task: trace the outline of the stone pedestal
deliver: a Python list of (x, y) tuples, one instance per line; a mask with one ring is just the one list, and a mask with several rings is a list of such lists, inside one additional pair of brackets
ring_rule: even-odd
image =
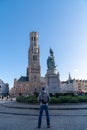
[(51, 70), (47, 70), (46, 78), (48, 87), (48, 92), (53, 94), (58, 93), (60, 93), (60, 83), (59, 74), (57, 70), (55, 69)]

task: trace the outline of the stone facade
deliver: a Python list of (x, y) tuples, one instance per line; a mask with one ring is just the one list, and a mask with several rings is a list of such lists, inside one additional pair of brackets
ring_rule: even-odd
[(57, 70), (58, 69), (53, 69), (55, 70), (47, 70), (46, 79), (47, 84), (49, 93), (52, 93), (54, 96), (56, 93), (60, 93), (60, 83), (59, 74)]
[(87, 93), (87, 80), (78, 80), (80, 79), (76, 80), (78, 87), (78, 91), (79, 93), (84, 92), (82, 93)]
[(44, 85), (45, 85), (45, 81), (44, 77), (41, 77), (41, 73), (40, 60), (40, 51), (38, 43), (38, 33), (36, 32), (31, 32), (30, 35), (30, 46), (28, 52), (28, 64), (26, 76), (23, 76), (18, 79), (19, 80), (15, 79), (14, 82), (14, 86), (11, 90), (10, 93), (17, 96), (18, 95), (21, 93), (22, 95), (26, 95), (33, 94), (35, 92), (39, 92), (41, 90), (41, 86)]
[(28, 53), (28, 61), (27, 76), (29, 81), (32, 82), (37, 81), (35, 82), (40, 82), (41, 73), (40, 60), (40, 50), (38, 44), (38, 33), (36, 32), (31, 32), (30, 35), (30, 45)]

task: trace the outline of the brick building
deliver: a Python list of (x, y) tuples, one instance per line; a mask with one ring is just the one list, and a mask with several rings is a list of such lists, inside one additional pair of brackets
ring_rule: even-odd
[(41, 77), (41, 73), (40, 60), (40, 51), (38, 43), (38, 33), (36, 32), (31, 32), (30, 35), (30, 44), (28, 52), (28, 66), (26, 72), (27, 70), (26, 75), (27, 76), (22, 76), (17, 80), (18, 79), (14, 79), (14, 86), (11, 90), (10, 93), (17, 96), (18, 95), (21, 93), (23, 95), (33, 94), (35, 92), (39, 92), (41, 88), (41, 86), (45, 84), (45, 78), (43, 77)]

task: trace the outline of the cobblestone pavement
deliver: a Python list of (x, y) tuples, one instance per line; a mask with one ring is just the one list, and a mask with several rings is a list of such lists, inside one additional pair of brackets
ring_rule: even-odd
[[(39, 105), (20, 104), (15, 102), (9, 102), (5, 104), (4, 105), (0, 104), (0, 130), (38, 130), (38, 128), (36, 128), (38, 120), (38, 116), (39, 110), (37, 109), (27, 109), (30, 108), (36, 107), (34, 108), (39, 108)], [(55, 108), (49, 110), (51, 122), (51, 128), (48, 129), (52, 130), (87, 130), (87, 110), (86, 108), (87, 104), (77, 104), (79, 105), (74, 104), (70, 105), (69, 104), (65, 105), (61, 105), (49, 106), (49, 108)], [(49, 128), (46, 128), (46, 120), (45, 113), (43, 113), (42, 127), (41, 128), (42, 130), (46, 130)], [(67, 109), (68, 108), (77, 108), (75, 109)], [(61, 108), (61, 109), (54, 109), (56, 108)], [(66, 108), (64, 109), (62, 109), (63, 108), (61, 107)], [(80, 109), (77, 109), (78, 108)]]

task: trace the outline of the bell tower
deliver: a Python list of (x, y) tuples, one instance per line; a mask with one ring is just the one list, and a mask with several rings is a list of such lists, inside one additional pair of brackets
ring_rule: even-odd
[(30, 46), (28, 52), (28, 62), (27, 75), (28, 79), (30, 82), (34, 82), (35, 80), (35, 82), (40, 81), (41, 74), (40, 73), (40, 50), (38, 44), (38, 33), (36, 32), (31, 32), (30, 35)]

